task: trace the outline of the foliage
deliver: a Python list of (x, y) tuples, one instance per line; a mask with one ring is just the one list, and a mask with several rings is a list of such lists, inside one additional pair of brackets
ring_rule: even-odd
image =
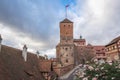
[(117, 62), (101, 62), (103, 63), (99, 62), (95, 62), (97, 63), (90, 65), (92, 64), (87, 65), (89, 64), (83, 66), (82, 68), (84, 69), (82, 72), (82, 77), (81, 74), (76, 74), (76, 75), (78, 79), (75, 80), (120, 80), (120, 65), (119, 61), (115, 61)]

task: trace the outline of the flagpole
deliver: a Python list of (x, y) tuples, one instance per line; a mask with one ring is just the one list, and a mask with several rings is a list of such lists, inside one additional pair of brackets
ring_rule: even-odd
[(66, 8), (66, 19), (67, 17), (67, 6)]
[(66, 15), (65, 15), (67, 19), (67, 7), (65, 7), (66, 9)]
[(66, 12), (65, 16), (67, 19), (67, 9), (69, 6), (70, 5), (66, 5), (65, 8)]

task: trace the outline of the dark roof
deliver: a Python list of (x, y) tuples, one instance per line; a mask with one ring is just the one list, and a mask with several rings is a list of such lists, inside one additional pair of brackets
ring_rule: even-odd
[(73, 23), (73, 22), (66, 18), (64, 20), (59, 23)]
[(111, 42), (106, 45), (107, 46), (108, 46), (115, 43), (120, 40), (120, 36), (118, 36), (118, 37), (112, 40)]
[(41, 76), (40, 69), (38, 63), (39, 59), (43, 58), (41, 57), (38, 59), (36, 55), (28, 52), (27, 55), (27, 61), (25, 62), (22, 56), (22, 51), (18, 49), (3, 45), (2, 44), (2, 49), (1, 49), (2, 51), (0, 53), (0, 79), (3, 80), (44, 80), (42, 74)]
[(85, 42), (85, 39), (74, 39), (74, 42)]

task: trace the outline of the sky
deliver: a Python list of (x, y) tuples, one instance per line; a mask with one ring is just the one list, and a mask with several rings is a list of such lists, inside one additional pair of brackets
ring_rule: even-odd
[(68, 3), (69, 4), (67, 18), (74, 22), (74, 38), (78, 39), (81, 34), (86, 40), (88, 44), (89, 43), (93, 45), (104, 45), (108, 44), (111, 40), (119, 36), (120, 36), (120, 4), (119, 6), (120, 0), (0, 0), (0, 33), (3, 39), (2, 44), (14, 47), (20, 49), (22, 49), (24, 44), (26, 44), (28, 48), (28, 51), (36, 53), (37, 49), (41, 54), (39, 55), (45, 55), (45, 54), (49, 56), (49, 58), (54, 57), (55, 57), (56, 51), (56, 46), (59, 42), (60, 37), (59, 34), (59, 22), (63, 20), (65, 17), (65, 7)]

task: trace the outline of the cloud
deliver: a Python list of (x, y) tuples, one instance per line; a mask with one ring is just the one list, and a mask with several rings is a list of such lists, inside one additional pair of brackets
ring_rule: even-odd
[(12, 45), (16, 47), (17, 48), (22, 49), (23, 45), (25, 44), (29, 47), (28, 50), (32, 50), (32, 51), (34, 50), (32, 49), (37, 50), (43, 49), (41, 48), (47, 45), (34, 39), (32, 39), (29, 37), (27, 37), (27, 35), (23, 33), (17, 33), (13, 31), (8, 27), (3, 26), (5, 25), (0, 24), (0, 32), (3, 34), (1, 34), (3, 38), (3, 43), (6, 45), (10, 45), (11, 46)]
[[(65, 10), (64, 7), (67, 3), (67, 1), (61, 0), (62, 1), (56, 0), (48, 0), (50, 1), (42, 0), (11, 0), (0, 0), (0, 33), (4, 39), (3, 38), (3, 43), (7, 45), (13, 46), (17, 48), (22, 49), (23, 45), (27, 44), (29, 50), (32, 51), (36, 52), (36, 50), (38, 50), (43, 54), (47, 54), (51, 57), (55, 56), (55, 46), (58, 44), (59, 40), (59, 23), (64, 17)], [(74, 38), (79, 38), (80, 34), (90, 43), (97, 45), (98, 44), (104, 44), (102, 45), (109, 43), (109, 41), (118, 36), (119, 36), (120, 32), (119, 26), (120, 24), (120, 14), (119, 16), (120, 10), (120, 4), (119, 6), (120, 1), (118, 0), (79, 0), (73, 1), (71, 0), (69, 9), (68, 10), (68, 18), (74, 22)]]
[(56, 53), (55, 55), (56, 51), (56, 49), (54, 47), (53, 49), (49, 49), (45, 51), (40, 51), (41, 54), (39, 55), (45, 56), (43, 55), (47, 55), (49, 59), (50, 58), (56, 57)]
[[(58, 4), (59, 2), (55, 0), (54, 1), (52, 0), (47, 1), (43, 0), (17, 0), (13, 1), (7, 0), (1, 0), (0, 3), (0, 22), (4, 25), (12, 29), (13, 31), (26, 34), (26, 36), (31, 37), (29, 38), (33, 38), (40, 41), (41, 42), (46, 43), (46, 47), (49, 48), (52, 46), (53, 47), (52, 45), (49, 45), (49, 43), (51, 39), (51, 37), (52, 39), (54, 34), (54, 37), (57, 37), (57, 35), (53, 33), (56, 32), (54, 33), (59, 33), (58, 29), (60, 29), (55, 27), (59, 27), (57, 23), (58, 23), (59, 17), (60, 14), (58, 14), (59, 12), (60, 5)], [(53, 5), (51, 1), (55, 2), (54, 3), (54, 5)], [(56, 41), (55, 39), (54, 41)]]
[(79, 5), (80, 1), (81, 0), (77, 0), (77, 2), (76, 6), (71, 9), (75, 9), (76, 10), (75, 12), (77, 13), (72, 13), (74, 12), (70, 11), (70, 16), (72, 16), (75, 26), (74, 29), (75, 29), (74, 32), (75, 38), (78, 38), (81, 33), (85, 39), (86, 38), (89, 43), (96, 44), (104, 44), (102, 45), (109, 43), (109, 41), (116, 37), (120, 35), (120, 31), (119, 27), (120, 23), (120, 14), (119, 16), (120, 11), (120, 7), (119, 3), (120, 1), (118, 0), (85, 0), (82, 5)]
[(39, 49), (41, 51), (45, 51), (48, 49), (56, 48), (55, 47), (58, 42), (59, 38), (59, 24), (58, 24), (60, 20), (60, 15), (63, 14), (61, 8), (60, 2), (55, 0), (48, 0), (50, 1), (42, 0), (16, 0), (12, 1), (8, 0), (0, 0), (0, 33), (4, 38), (4, 44), (16, 47), (16, 48), (20, 48), (24, 45), (22, 44), (27, 44), (27, 47), (28, 45), (30, 51), (34, 51)]

